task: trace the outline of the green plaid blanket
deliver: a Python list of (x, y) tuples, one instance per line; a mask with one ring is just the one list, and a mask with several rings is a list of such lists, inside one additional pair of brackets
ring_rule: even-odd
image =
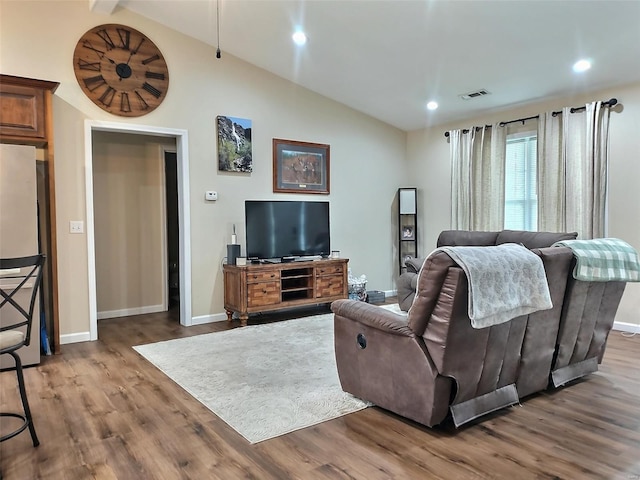
[(599, 282), (612, 281), (640, 282), (640, 260), (637, 251), (629, 244), (619, 239), (613, 238), (601, 238), (588, 240), (568, 240), (556, 242), (552, 246), (564, 246), (571, 249), (576, 259), (576, 265), (573, 272), (573, 277), (578, 280)]

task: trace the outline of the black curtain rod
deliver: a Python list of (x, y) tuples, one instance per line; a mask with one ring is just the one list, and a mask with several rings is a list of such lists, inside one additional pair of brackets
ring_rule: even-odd
[[(509, 124), (514, 123), (522, 122), (523, 126), (525, 121), (539, 118), (539, 115), (532, 116), (508, 121), (500, 122), (498, 126), (504, 126)], [(612, 98), (608, 101), (603, 101), (602, 104), (610, 107), (615, 106), (618, 102), (616, 98)], [(573, 107), (570, 109), (570, 113), (574, 113), (582, 111), (586, 109), (586, 106), (579, 107)], [(558, 115), (562, 114), (562, 111), (555, 111), (551, 113), (554, 117)], [(464, 135), (469, 132), (468, 128), (461, 131)], [(445, 137), (449, 137), (449, 131), (444, 133)], [(476, 131), (480, 130), (484, 127), (475, 127)], [(491, 125), (485, 125), (484, 128), (491, 128)]]

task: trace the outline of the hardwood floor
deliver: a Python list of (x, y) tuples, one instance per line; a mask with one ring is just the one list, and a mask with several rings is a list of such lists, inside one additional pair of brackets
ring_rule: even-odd
[[(534, 479), (547, 478), (578, 479), (640, 479), (640, 336), (628, 338), (613, 330), (600, 371), (565, 388), (532, 396), (518, 406), (498, 412), (457, 430), (448, 424), (431, 430), (374, 407), (254, 445), (248, 442), (134, 351), (130, 346), (237, 327), (224, 322), (185, 328), (169, 313), (99, 321), (99, 341), (62, 346), (62, 354), (45, 358), (41, 365), (25, 370), (27, 388), (41, 445), (34, 449), (27, 431), (0, 445), (0, 467), (5, 480), (42, 479), (374, 479)], [(18, 403), (14, 372), (1, 372), (1, 411), (15, 410)], [(258, 321), (276, 321), (284, 316), (272, 315)]]

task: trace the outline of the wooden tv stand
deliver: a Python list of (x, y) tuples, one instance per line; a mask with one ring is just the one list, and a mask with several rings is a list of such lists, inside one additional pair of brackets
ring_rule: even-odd
[(234, 312), (238, 313), (242, 327), (246, 326), (249, 314), (305, 305), (328, 303), (335, 300), (348, 297), (348, 259), (324, 259), (320, 260), (267, 264), (253, 264), (241, 266), (233, 265), (224, 265), (224, 307), (230, 322)]

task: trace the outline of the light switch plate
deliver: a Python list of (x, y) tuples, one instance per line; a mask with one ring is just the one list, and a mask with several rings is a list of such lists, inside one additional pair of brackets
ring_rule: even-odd
[(84, 225), (83, 221), (70, 221), (69, 224), (69, 232), (72, 233), (79, 234), (84, 233)]

